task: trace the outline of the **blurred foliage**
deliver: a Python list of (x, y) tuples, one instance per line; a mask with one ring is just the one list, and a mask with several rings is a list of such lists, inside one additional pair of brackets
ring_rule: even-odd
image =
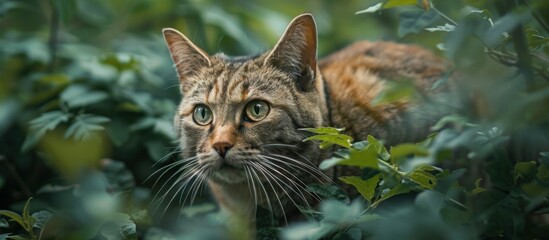
[[(317, 209), (301, 209), (309, 220), (287, 226), (274, 226), (259, 213), (258, 238), (313, 239), (538, 239), (549, 238), (549, 120), (549, 46), (549, 2), (540, 0), (462, 0), (454, 1), (398, 0), (306, 1), (214, 1), (210, 0), (166, 1), (140, 0), (133, 1), (79, 0), (0, 0), (0, 171), (0, 239), (90, 239), (208, 239), (239, 238), (227, 233), (213, 203), (204, 196), (193, 206), (179, 206), (177, 201), (161, 204), (158, 211), (148, 211), (158, 186), (169, 184), (178, 151), (171, 120), (179, 98), (177, 77), (160, 33), (163, 27), (178, 28), (209, 53), (220, 51), (233, 55), (255, 54), (272, 46), (291, 19), (302, 12), (312, 12), (318, 22), (319, 56), (324, 55), (358, 39), (387, 40), (421, 45), (438, 53), (454, 63), (458, 89), (467, 100), (462, 114), (446, 116), (432, 128), (438, 132), (422, 142), (387, 146), (372, 137), (358, 143), (334, 128), (306, 129), (315, 133), (309, 140), (319, 142), (320, 147), (339, 146), (333, 157), (324, 161), (320, 167), (326, 169), (339, 165), (357, 166), (364, 170), (362, 176), (341, 176), (340, 180), (355, 187), (362, 197), (352, 200), (333, 186), (311, 185), (308, 189), (328, 199)], [(396, 86), (376, 100), (385, 102), (415, 94), (410, 86)], [(159, 176), (153, 174), (160, 165), (169, 169)], [(432, 87), (454, 83), (443, 78)]]

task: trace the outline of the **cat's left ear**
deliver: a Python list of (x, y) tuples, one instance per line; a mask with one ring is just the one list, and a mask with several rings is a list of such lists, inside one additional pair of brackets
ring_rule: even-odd
[(309, 90), (313, 88), (317, 72), (317, 59), (316, 55), (317, 47), (317, 38), (316, 25), (312, 14), (302, 14), (293, 19), (276, 45), (266, 58), (264, 64), (271, 64), (289, 73), (297, 79), (302, 90)]

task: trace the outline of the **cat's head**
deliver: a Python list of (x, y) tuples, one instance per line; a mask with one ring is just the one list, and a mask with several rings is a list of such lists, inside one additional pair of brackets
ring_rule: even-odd
[(326, 114), (323, 84), (317, 66), (316, 49), (317, 45), (315, 21), (310, 14), (304, 14), (295, 18), (289, 25), (283, 35), (273, 49), (257, 56), (249, 57), (228, 57), (221, 53), (211, 56), (196, 46), (184, 35), (173, 29), (164, 29), (163, 34), (178, 73), (183, 98), (175, 115), (175, 128), (179, 137), (184, 159), (194, 160), (194, 167), (211, 180), (223, 183), (245, 183), (249, 177), (266, 178), (273, 173), (265, 173), (269, 168), (283, 173), (287, 171), (295, 175), (307, 174), (309, 162), (317, 163), (321, 151), (311, 142), (303, 142), (304, 132), (298, 129), (309, 127), (318, 127), (325, 123)]

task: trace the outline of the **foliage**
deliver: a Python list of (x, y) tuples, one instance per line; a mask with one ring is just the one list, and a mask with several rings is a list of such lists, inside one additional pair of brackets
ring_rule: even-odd
[[(0, 139), (0, 239), (100, 238), (113, 239), (208, 239), (239, 238), (228, 233), (223, 219), (210, 199), (203, 197), (193, 206), (179, 206), (177, 195), (173, 204), (158, 205), (159, 211), (151, 211), (150, 205), (157, 193), (153, 185), (164, 186), (174, 180), (175, 169), (147, 182), (157, 164), (169, 168), (177, 158), (177, 144), (171, 122), (179, 97), (176, 74), (160, 35), (160, 28), (169, 27), (179, 28), (210, 53), (221, 50), (232, 55), (255, 53), (273, 44), (290, 19), (301, 12), (312, 11), (317, 21), (319, 37), (319, 55), (324, 55), (354, 40), (369, 38), (420, 44), (439, 53), (455, 65), (453, 76), (438, 80), (432, 90), (451, 85), (466, 99), (463, 111), (445, 117), (432, 127), (434, 133), (421, 142), (387, 146), (373, 137), (354, 140), (341, 129), (332, 128), (302, 129), (313, 134), (304, 141), (317, 141), (320, 147), (338, 149), (319, 166), (323, 169), (357, 167), (362, 170), (362, 176), (340, 176), (341, 185), (357, 191), (358, 197), (352, 200), (336, 186), (312, 185), (307, 188), (326, 199), (317, 209), (301, 208), (308, 220), (281, 227), (259, 218), (258, 237), (268, 239), (543, 239), (548, 238), (549, 180), (549, 116), (546, 110), (549, 100), (549, 37), (548, 2), (535, 0), (455, 1), (402, 0), (355, 0), (342, 4), (336, 1), (263, 1), (222, 1), (117, 1), (89, 0), (11, 1), (0, 1)], [(405, 98), (415, 101), (427, 101), (407, 82), (394, 82), (388, 91), (377, 97), (372, 104), (383, 104)]]

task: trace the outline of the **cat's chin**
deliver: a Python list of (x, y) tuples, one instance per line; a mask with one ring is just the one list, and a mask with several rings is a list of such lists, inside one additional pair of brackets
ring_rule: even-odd
[(244, 170), (231, 166), (223, 166), (213, 171), (215, 172), (210, 176), (211, 180), (218, 183), (231, 184), (235, 184), (244, 183), (246, 182), (246, 178)]

